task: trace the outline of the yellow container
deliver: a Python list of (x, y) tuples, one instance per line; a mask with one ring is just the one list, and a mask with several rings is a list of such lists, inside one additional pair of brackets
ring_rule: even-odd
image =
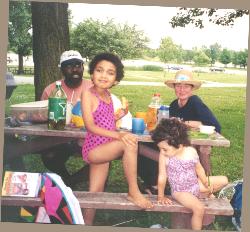
[(154, 129), (155, 129), (157, 122), (157, 108), (153, 107), (148, 106), (150, 107), (148, 107), (147, 116), (147, 130), (150, 131)]
[(147, 112), (136, 112), (135, 116), (136, 118), (140, 118), (144, 119), (144, 122), (147, 123)]

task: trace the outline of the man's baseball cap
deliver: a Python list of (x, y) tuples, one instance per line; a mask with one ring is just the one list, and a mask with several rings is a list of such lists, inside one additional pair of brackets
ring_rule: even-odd
[(78, 51), (71, 50), (67, 51), (64, 51), (61, 55), (60, 60), (60, 64), (57, 66), (60, 67), (63, 65), (67, 65), (65, 64), (71, 63), (75, 61), (80, 61), (78, 62), (84, 63), (83, 59), (81, 55)]

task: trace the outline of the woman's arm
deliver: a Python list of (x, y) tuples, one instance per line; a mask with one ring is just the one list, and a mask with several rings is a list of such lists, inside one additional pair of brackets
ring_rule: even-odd
[(187, 120), (189, 121), (185, 121), (185, 123), (188, 127), (193, 128), (199, 128), (200, 125), (202, 125), (202, 122), (200, 121)]
[(193, 100), (196, 112), (202, 123), (202, 124), (206, 125), (215, 126), (216, 129), (215, 130), (220, 133), (221, 129), (221, 127), (218, 121), (215, 116), (205, 103), (197, 96), (193, 96)]

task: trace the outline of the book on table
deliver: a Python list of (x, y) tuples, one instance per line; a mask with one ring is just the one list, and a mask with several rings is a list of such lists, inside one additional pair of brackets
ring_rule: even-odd
[(40, 173), (22, 172), (9, 171), (5, 171), (2, 188), (2, 196), (10, 196), (31, 197), (37, 197), (40, 189), (42, 176)]

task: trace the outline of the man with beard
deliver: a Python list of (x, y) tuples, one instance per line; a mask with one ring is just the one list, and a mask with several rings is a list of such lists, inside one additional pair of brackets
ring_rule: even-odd
[[(62, 87), (65, 92), (67, 96), (67, 107), (74, 107), (81, 98), (82, 91), (83, 91), (90, 87), (93, 83), (89, 80), (84, 80), (83, 77), (84, 65), (83, 59), (79, 52), (74, 50), (70, 50), (62, 53), (59, 66), (61, 71), (62, 77), (61, 84), (62, 82)], [(49, 149), (42, 151), (41, 157), (44, 164), (49, 170), (61, 176), (64, 182), (68, 185), (72, 187), (81, 180), (88, 180), (88, 165), (85, 166), (77, 172), (72, 175), (69, 174), (65, 165), (66, 162), (72, 154), (77, 153), (81, 154), (81, 146), (77, 140), (68, 143), (57, 145)], [(51, 93), (56, 87), (56, 83), (54, 82), (45, 88), (41, 98), (41, 100), (47, 100)]]

